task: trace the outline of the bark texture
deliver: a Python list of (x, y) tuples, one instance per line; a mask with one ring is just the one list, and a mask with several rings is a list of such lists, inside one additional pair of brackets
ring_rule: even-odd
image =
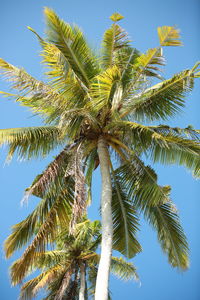
[(85, 290), (86, 286), (85, 284), (86, 280), (85, 275), (85, 265), (82, 264), (80, 267), (80, 285), (79, 296), (79, 300), (85, 300)]
[(109, 156), (108, 147), (106, 142), (103, 137), (100, 137), (98, 143), (98, 152), (100, 164), (102, 184), (101, 199), (102, 230), (101, 254), (97, 277), (95, 295), (95, 300), (108, 300), (108, 287), (109, 279), (110, 265), (112, 253), (113, 224), (112, 219), (111, 200), (112, 202), (112, 188), (110, 171), (109, 164)]

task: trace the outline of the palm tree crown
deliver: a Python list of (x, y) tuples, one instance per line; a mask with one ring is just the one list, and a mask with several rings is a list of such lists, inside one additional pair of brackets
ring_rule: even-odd
[[(159, 46), (142, 53), (132, 47), (127, 34), (117, 23), (123, 17), (116, 13), (110, 17), (114, 23), (104, 32), (101, 55), (97, 55), (89, 46), (81, 30), (76, 26), (71, 26), (59, 18), (52, 9), (45, 8), (45, 13), (47, 28), (45, 40), (31, 28), (38, 38), (42, 48), (43, 63), (46, 67), (47, 84), (37, 80), (21, 69), (17, 68), (1, 59), (0, 66), (2, 75), (12, 82), (12, 88), (18, 90), (18, 94), (2, 93), (6, 96), (13, 97), (22, 105), (29, 107), (33, 112), (42, 116), (46, 126), (40, 127), (9, 129), (0, 131), (0, 143), (6, 143), (9, 147), (8, 159), (16, 152), (23, 158), (30, 158), (40, 155), (45, 156), (53, 149), (63, 147), (60, 153), (40, 176), (39, 175), (27, 191), (26, 196), (42, 191), (46, 193), (63, 171), (64, 165), (64, 177), (71, 175), (74, 179), (73, 217), (71, 221), (71, 231), (85, 211), (87, 202), (91, 196), (92, 171), (100, 164), (102, 177), (102, 252), (106, 243), (130, 258), (140, 251), (141, 247), (136, 238), (138, 223), (137, 211), (142, 211), (145, 217), (158, 233), (158, 239), (172, 266), (184, 269), (188, 267), (188, 245), (176, 211), (170, 197), (170, 186), (159, 186), (156, 172), (141, 160), (146, 157), (154, 162), (183, 165), (192, 170), (194, 176), (199, 176), (200, 164), (199, 156), (200, 152), (199, 135), (200, 131), (189, 126), (185, 128), (173, 128), (166, 125), (154, 125), (177, 115), (184, 106), (184, 100), (187, 93), (192, 90), (195, 78), (200, 77), (199, 63), (190, 69), (185, 70), (164, 81), (160, 73), (160, 66), (164, 66), (163, 47), (181, 45), (178, 28), (168, 26), (158, 27)], [(110, 252), (107, 259), (109, 269), (111, 250), (104, 252)], [(112, 165), (113, 157), (116, 162), (116, 168)], [(160, 82), (152, 85), (154, 79)], [(107, 299), (106, 296), (95, 299)]]

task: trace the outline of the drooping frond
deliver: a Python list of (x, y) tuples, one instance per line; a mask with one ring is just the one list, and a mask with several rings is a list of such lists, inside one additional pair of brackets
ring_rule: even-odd
[(129, 258), (131, 258), (139, 252), (141, 251), (141, 246), (137, 240), (136, 236), (138, 229), (138, 218), (136, 212), (133, 205), (129, 199), (127, 193), (126, 189), (122, 187), (118, 173), (116, 176), (113, 171), (113, 177), (112, 202), (112, 206), (113, 228), (113, 248)]
[[(69, 209), (66, 203), (63, 199), (63, 195), (57, 199), (49, 210), (44, 222), (39, 228), (37, 233), (31, 242), (31, 243), (25, 251), (20, 259), (13, 265), (11, 275), (12, 280), (13, 284), (20, 283), (27, 274), (36, 254), (36, 251), (44, 251), (48, 243), (54, 240), (57, 234), (58, 226), (61, 222), (67, 226), (69, 226), (70, 217), (70, 213), (66, 211), (66, 205), (68, 210)], [(67, 216), (68, 214), (68, 218), (66, 218)]]
[(97, 166), (98, 168), (99, 162), (99, 157), (98, 159), (97, 149), (95, 149), (91, 151), (90, 155), (88, 155), (86, 162), (86, 172), (85, 177), (86, 183), (88, 187), (88, 204), (90, 204), (92, 196), (91, 193), (92, 181), (92, 177), (93, 171), (94, 171)]
[(53, 279), (61, 273), (64, 272), (63, 267), (58, 264), (59, 265), (56, 265), (46, 271), (45, 271), (38, 276), (33, 279), (30, 280), (23, 284), (21, 288), (19, 300), (27, 300), (32, 299), (36, 296), (40, 289), (44, 288), (46, 285), (50, 284)]
[(192, 90), (194, 82), (194, 75), (193, 71), (189, 70), (185, 70), (175, 75), (170, 79), (164, 81), (155, 85), (141, 93), (137, 95), (130, 96), (121, 109), (121, 117), (131, 114), (135, 119), (140, 120), (151, 120), (166, 119), (174, 115), (179, 112), (184, 105), (184, 98), (188, 92)]
[(126, 261), (121, 257), (120, 258), (116, 257), (112, 257), (111, 262), (111, 272), (116, 276), (123, 280), (127, 281), (128, 280), (138, 280), (139, 278), (137, 273), (136, 270), (135, 266), (133, 264)]
[(180, 36), (179, 31), (180, 33), (179, 29), (176, 28), (172, 26), (161, 26), (163, 27), (158, 27), (158, 35), (161, 47), (162, 46), (181, 46), (182, 44), (182, 42), (180, 40)]
[(30, 127), (22, 128), (0, 129), (0, 145), (5, 144), (9, 145), (9, 150), (7, 159), (11, 159), (14, 153), (16, 151), (20, 159), (29, 159), (32, 157), (45, 156), (52, 150), (61, 143), (61, 130), (56, 127), (48, 127), (42, 126), (44, 127)]
[(171, 202), (169, 202), (159, 206), (151, 207), (147, 206), (144, 212), (145, 217), (149, 222), (155, 229), (157, 233), (158, 239), (164, 252), (167, 254), (169, 263), (173, 266), (184, 270), (188, 268), (189, 264), (189, 251), (187, 242), (186, 237), (180, 223), (178, 214)]
[(162, 204), (169, 201), (168, 194), (170, 190), (170, 186), (160, 186), (157, 182), (157, 175), (154, 170), (150, 167), (145, 165), (139, 157), (135, 156), (130, 162), (128, 162), (120, 167), (114, 172), (120, 177), (121, 183), (126, 189), (128, 196), (133, 203), (136, 208), (143, 209), (147, 206), (151, 207)]
[(41, 200), (37, 207), (34, 210), (26, 219), (17, 224), (15, 224), (12, 228), (12, 232), (8, 237), (5, 242), (4, 247), (6, 255), (7, 259), (8, 258), (13, 255), (13, 252), (21, 248), (28, 243), (32, 236), (34, 235), (37, 228), (38, 222), (39, 224), (43, 223), (48, 212), (49, 208), (52, 204), (51, 202), (51, 198), (47, 198), (49, 199), (45, 199)]
[(78, 27), (73, 28), (62, 20), (56, 15), (54, 11), (48, 8), (45, 8), (45, 14), (47, 25), (47, 36), (50, 42), (54, 44), (63, 54), (67, 61), (70, 67), (81, 82), (87, 87), (89, 86), (89, 80), (96, 75), (99, 71), (97, 61), (95, 57), (89, 47), (82, 33)]
[(33, 182), (30, 187), (26, 189), (25, 195), (24, 197), (24, 201), (32, 194), (38, 197), (43, 197), (53, 182), (54, 185), (55, 181), (59, 184), (60, 184), (60, 180), (67, 176), (66, 172), (70, 167), (72, 163), (73, 157), (72, 153), (77, 147), (77, 145), (78, 141), (71, 144), (64, 147), (64, 148), (54, 159), (47, 167), (42, 174), (38, 175)]

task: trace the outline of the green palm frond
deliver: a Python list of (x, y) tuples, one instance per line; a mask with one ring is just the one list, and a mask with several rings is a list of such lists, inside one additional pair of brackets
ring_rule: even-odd
[(56, 103), (62, 102), (64, 100), (60, 94), (49, 85), (43, 82), (36, 79), (27, 73), (24, 69), (16, 67), (2, 59), (0, 59), (0, 74), (11, 83), (11, 88), (18, 90), (20, 94), (12, 94), (0, 92), (4, 94), (4, 96), (11, 97), (15, 98), (21, 105), (27, 106), (33, 110), (34, 112), (39, 114), (43, 113), (48, 115), (50, 110), (52, 110)]
[(112, 257), (111, 262), (111, 272), (116, 276), (121, 279), (126, 281), (129, 280), (139, 280), (138, 274), (137, 274), (135, 266), (131, 263), (126, 261), (121, 257)]
[(200, 140), (200, 130), (194, 129), (191, 125), (187, 125), (189, 126), (185, 128), (175, 127), (171, 127), (167, 125), (160, 125), (156, 126), (150, 126), (151, 129), (158, 133), (160, 133), (166, 136), (167, 135), (171, 135), (178, 136), (182, 137), (187, 138), (198, 141)]
[(51, 127), (44, 126), (42, 127), (30, 127), (22, 128), (0, 129), (0, 145), (5, 144), (9, 145), (8, 159), (11, 159), (14, 153), (17, 152), (19, 158), (25, 159), (29, 159), (32, 157), (36, 157), (40, 155), (45, 156), (52, 150), (61, 143), (61, 131), (59, 128), (51, 126)]
[(123, 88), (124, 91), (126, 87), (132, 84), (133, 78), (133, 76), (134, 78), (136, 73), (135, 66), (137, 64), (137, 60), (140, 56), (141, 55), (140, 53), (137, 49), (130, 46), (126, 46), (116, 53), (116, 64), (119, 68), (121, 71), (122, 76), (121, 77), (121, 81)]
[(157, 73), (161, 71), (161, 69), (156, 65), (162, 66), (166, 63), (165, 62), (162, 52), (162, 49), (160, 48), (152, 48), (147, 51), (147, 53), (143, 54), (137, 58), (137, 59), (136, 63), (134, 67), (136, 70), (138, 74), (152, 77), (156, 77), (160, 79), (161, 79), (161, 76)]
[(97, 62), (97, 60), (92, 52), (89, 47), (82, 33), (78, 27), (73, 28), (62, 20), (56, 15), (54, 11), (48, 8), (45, 8), (45, 15), (48, 29), (47, 34), (49, 41), (55, 45), (62, 52), (68, 63), (70, 67), (76, 75), (81, 82), (87, 87), (89, 86), (89, 80), (93, 77), (98, 73), (99, 69)]
[(91, 195), (92, 177), (93, 172), (98, 165), (99, 164), (99, 160), (97, 152), (97, 149), (93, 149), (90, 154), (87, 158), (86, 163), (86, 176), (85, 174), (86, 183), (88, 187), (88, 197), (89, 197), (88, 201), (90, 204)]
[(138, 218), (135, 210), (133, 205), (128, 198), (126, 191), (121, 184), (119, 176), (113, 173), (114, 178), (113, 179), (112, 205), (113, 229), (113, 248), (129, 258), (131, 258), (139, 252), (141, 251), (141, 246), (137, 240), (136, 235), (138, 228)]
[(130, 96), (128, 101), (121, 109), (121, 118), (129, 114), (133, 115), (135, 119), (140, 120), (149, 120), (166, 119), (178, 113), (184, 105), (184, 98), (187, 93), (192, 90), (194, 82), (194, 73), (190, 70), (185, 70), (175, 75), (170, 79), (164, 81), (155, 85), (141, 93), (137, 95)]
[(28, 243), (34, 234), (37, 228), (38, 223), (40, 223), (44, 222), (46, 216), (51, 205), (50, 201), (45, 200), (43, 199), (29, 216), (24, 220), (19, 223), (12, 226), (12, 232), (6, 240), (4, 246), (4, 247), (7, 259), (8, 258), (13, 255), (14, 251), (15, 251), (21, 248)]
[(100, 112), (98, 111), (102, 109), (101, 108), (106, 106), (111, 107), (112, 100), (113, 102), (114, 100), (114, 94), (116, 90), (118, 82), (120, 81), (121, 76), (119, 68), (116, 65), (109, 68), (104, 72), (103, 72), (96, 77), (95, 76), (94, 80), (91, 85), (90, 94), (92, 99), (92, 103), (89, 103), (90, 106), (92, 104), (95, 110), (95, 111)]
[[(198, 140), (190, 139), (185, 138), (179, 135), (175, 135), (167, 132), (166, 136), (164, 132), (158, 132), (157, 127), (145, 126), (138, 123), (131, 122), (127, 121), (122, 121), (120, 122), (114, 122), (109, 124), (108, 128), (112, 128), (113, 132), (115, 130), (121, 131), (125, 134), (129, 141), (130, 146), (134, 145), (133, 149), (136, 149), (139, 153), (143, 152), (155, 162), (160, 162), (163, 164), (174, 164), (174, 163), (185, 166), (190, 169), (194, 170), (199, 160), (200, 149), (200, 145)], [(131, 129), (129, 132), (129, 128)], [(131, 152), (134, 153), (134, 151)]]
[(106, 69), (112, 66), (116, 63), (115, 58), (117, 54), (117, 52), (124, 48), (128, 47), (129, 42), (127, 34), (119, 25), (115, 23), (110, 28), (105, 31), (103, 39), (103, 50), (102, 48), (103, 53), (102, 62), (104, 69)]
[(161, 47), (162, 46), (181, 46), (182, 44), (182, 42), (180, 40), (180, 36), (179, 31), (180, 33), (179, 29), (176, 28), (172, 26), (161, 26), (163, 27), (158, 27), (158, 35)]
[(157, 182), (157, 175), (153, 169), (149, 166), (145, 166), (143, 162), (138, 158), (140, 157), (134, 156), (131, 161), (125, 164), (120, 167), (115, 171), (121, 181), (121, 185), (123, 185), (126, 189), (128, 196), (133, 203), (136, 208), (143, 209), (147, 206), (151, 207), (162, 204), (169, 201), (168, 195), (170, 190), (170, 186), (160, 186)]
[(164, 252), (167, 254), (169, 263), (173, 266), (184, 270), (188, 268), (189, 264), (189, 257), (188, 259), (189, 253), (188, 244), (183, 230), (181, 226), (177, 212), (171, 202), (164, 204), (160, 206), (152, 207), (147, 206), (144, 212), (145, 217), (149, 222), (153, 226), (157, 232), (158, 239)]

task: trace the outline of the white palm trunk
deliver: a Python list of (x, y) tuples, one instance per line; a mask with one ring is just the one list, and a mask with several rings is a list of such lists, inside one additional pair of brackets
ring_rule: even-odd
[(82, 265), (80, 267), (80, 285), (79, 296), (79, 300), (85, 300), (85, 290), (86, 286), (85, 284), (86, 280), (85, 275), (85, 267), (86, 266)]
[(95, 300), (108, 300), (108, 287), (109, 279), (110, 265), (112, 253), (113, 224), (112, 219), (111, 201), (112, 199), (112, 189), (110, 172), (109, 163), (109, 156), (108, 147), (106, 141), (100, 136), (98, 143), (98, 152), (100, 163), (101, 174), (102, 182), (101, 203), (102, 225), (102, 235), (101, 250), (101, 254), (97, 277), (95, 295)]

